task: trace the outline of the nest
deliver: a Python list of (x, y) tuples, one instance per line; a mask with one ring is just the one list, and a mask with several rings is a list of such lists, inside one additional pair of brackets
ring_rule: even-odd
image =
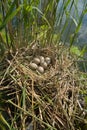
[[(4, 76), (1, 79), (0, 85), (4, 87), (0, 87), (0, 90), (4, 93), (6, 101), (6, 110), (10, 118), (10, 122), (13, 124), (13, 128), (20, 130), (47, 130), (45, 129), (54, 130), (75, 130), (75, 117), (77, 110), (78, 105), (77, 104), (77, 96), (79, 92), (79, 88), (80, 88), (78, 76), (78, 71), (75, 64), (74, 65), (73, 59), (70, 55), (67, 49), (63, 47), (49, 46), (44, 47), (44, 48), (40, 47), (35, 49), (32, 49), (29, 45), (29, 47), (18, 50), (15, 55), (10, 54), (12, 58), (6, 60), (7, 64), (7, 68), (5, 68)], [(37, 73), (37, 72), (30, 69), (29, 64), (32, 59), (36, 56), (40, 56), (38, 55), (48, 56), (53, 60), (47, 69), (44, 74)]]

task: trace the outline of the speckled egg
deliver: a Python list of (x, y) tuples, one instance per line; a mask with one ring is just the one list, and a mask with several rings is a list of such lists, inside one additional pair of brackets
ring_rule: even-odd
[(38, 65), (39, 63), (40, 65), (40, 59), (38, 58), (34, 58), (33, 62)]
[(45, 69), (46, 69), (48, 65), (46, 64), (48, 63), (44, 62), (40, 65)]
[(37, 64), (31, 62), (29, 65), (29, 66), (32, 70), (36, 70), (38, 68)]
[(40, 62), (43, 63), (44, 63), (45, 58), (42, 56), (38, 57), (40, 58)]
[(46, 57), (45, 60), (48, 65), (51, 63), (51, 58), (50, 57)]
[(39, 73), (40, 72), (42, 75), (44, 72), (44, 68), (41, 66), (40, 65), (37, 69)]

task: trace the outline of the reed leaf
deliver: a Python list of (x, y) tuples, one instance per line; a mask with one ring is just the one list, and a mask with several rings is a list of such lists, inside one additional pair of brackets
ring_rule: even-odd
[[(10, 126), (8, 123), (0, 112), (0, 126), (2, 126), (3, 130), (4, 130), (4, 129), (7, 130), (5, 129), (5, 126), (7, 126), (9, 129), (10, 130)], [(1, 125), (2, 123), (3, 125)], [(4, 125), (6, 125), (4, 126)]]

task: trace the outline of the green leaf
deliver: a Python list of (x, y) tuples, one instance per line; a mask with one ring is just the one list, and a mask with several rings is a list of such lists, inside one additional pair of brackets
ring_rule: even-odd
[(81, 54), (81, 51), (77, 48), (79, 47), (73, 46), (70, 48), (70, 52), (78, 56), (82, 55)]
[(0, 124), (3, 124), (3, 126), (6, 125), (10, 130), (10, 126), (1, 113), (0, 114)]
[(38, 8), (33, 6), (32, 8), (36, 10), (38, 10), (36, 11), (40, 13), (42, 17), (46, 22), (49, 26), (51, 29), (51, 25), (50, 24), (44, 15)]
[(71, 1), (72, 0), (67, 0), (67, 1), (64, 6), (64, 10), (66, 10), (66, 9), (70, 3)]
[(2, 23), (0, 26), (0, 30), (2, 30), (10, 20), (12, 20), (13, 17), (20, 11), (23, 6), (24, 5), (20, 5), (18, 8), (13, 11), (14, 6), (15, 8), (15, 3), (13, 3), (8, 12), (7, 13), (7, 14)]
[(87, 53), (87, 46), (84, 46), (81, 51), (81, 55), (82, 57), (85, 53), (86, 51)]

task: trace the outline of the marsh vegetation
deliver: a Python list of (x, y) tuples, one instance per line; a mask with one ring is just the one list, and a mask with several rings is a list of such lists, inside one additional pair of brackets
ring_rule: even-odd
[[(82, 21), (87, 12), (87, 5), (85, 1), (83, 3), (83, 7), (82, 11), (78, 12), (78, 6), (79, 0), (63, 0), (61, 4), (61, 0), (46, 0), (46, 2), (43, 0), (6, 0), (8, 1), (2, 0), (0, 2), (0, 129), (3, 130), (87, 130), (87, 88), (86, 59), (83, 57), (86, 52), (86, 46), (79, 48), (75, 46), (75, 42), (77, 41), (78, 35), (81, 27)], [(71, 28), (74, 24), (73, 32)], [(81, 66), (84, 69), (80, 69)], [(72, 11), (74, 7), (74, 12)]]

